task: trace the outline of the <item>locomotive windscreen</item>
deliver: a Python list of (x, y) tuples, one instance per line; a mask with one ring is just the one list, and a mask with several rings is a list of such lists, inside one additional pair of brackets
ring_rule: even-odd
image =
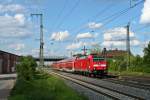
[(95, 56), (93, 59), (93, 61), (97, 62), (98, 61), (103, 61), (104, 59), (105, 58)]

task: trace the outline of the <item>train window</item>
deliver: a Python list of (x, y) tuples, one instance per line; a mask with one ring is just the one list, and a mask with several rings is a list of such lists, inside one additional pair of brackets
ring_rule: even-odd
[(81, 56), (80, 59), (84, 59), (88, 57), (86, 56)]
[(97, 62), (95, 61), (103, 61), (104, 59), (105, 58), (95, 57), (94, 56), (93, 61)]

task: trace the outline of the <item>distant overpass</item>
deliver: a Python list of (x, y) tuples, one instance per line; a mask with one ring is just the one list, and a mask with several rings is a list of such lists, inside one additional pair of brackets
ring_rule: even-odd
[[(48, 57), (44, 57), (44, 61), (58, 61), (68, 58), (65, 56), (46, 56)], [(35, 57), (33, 58), (37, 61), (39, 61), (39, 57)]]

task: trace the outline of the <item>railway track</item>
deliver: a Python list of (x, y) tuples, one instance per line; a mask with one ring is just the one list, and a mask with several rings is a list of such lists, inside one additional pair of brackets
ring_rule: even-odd
[(65, 79), (73, 82), (82, 86), (91, 90), (95, 92), (103, 95), (114, 100), (145, 100), (144, 98), (129, 94), (125, 93), (112, 89), (102, 86), (89, 82), (87, 82), (87, 81), (75, 78), (65, 75), (59, 74), (61, 73), (51, 72), (51, 74), (54, 74)]
[[(146, 90), (150, 91), (150, 84), (146, 84), (138, 81), (139, 80), (135, 81), (136, 80), (132, 81), (130, 78), (130, 80), (126, 79), (122, 78), (124, 79), (118, 79), (117, 76), (113, 76), (109, 77), (111, 76), (107, 76), (103, 78), (96, 77), (94, 78), (99, 79), (105, 81), (106, 81), (117, 84), (128, 86), (132, 87)], [(82, 74), (81, 76), (83, 76)], [(144, 80), (143, 79), (143, 81), (144, 81)]]
[(103, 79), (103, 81), (105, 81), (112, 82), (112, 83), (124, 85), (137, 88), (141, 89), (148, 90), (150, 91), (150, 84), (145, 84), (135, 81), (122, 80), (118, 79), (114, 79), (110, 78), (112, 79)]
[[(103, 78), (96, 77), (96, 79), (97, 79), (110, 82), (113, 83), (127, 86), (137, 88), (146, 90), (150, 91), (150, 84), (145, 84), (141, 82), (135, 81), (136, 80), (132, 81), (130, 80), (132, 79), (128, 80), (123, 78), (124, 79), (120, 79), (116, 78), (118, 76), (110, 76), (112, 77), (108, 76), (107, 78), (107, 76)], [(82, 74), (81, 76), (83, 76)], [(65, 73), (66, 73), (66, 72), (65, 71)], [(86, 77), (86, 76), (85, 75), (85, 77)], [(143, 79), (143, 81), (144, 81), (144, 80)]]

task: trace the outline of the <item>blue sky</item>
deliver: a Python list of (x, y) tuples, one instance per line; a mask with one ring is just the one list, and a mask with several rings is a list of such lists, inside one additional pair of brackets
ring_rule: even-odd
[[(93, 48), (98, 45), (102, 48), (106, 47), (108, 49), (113, 49), (117, 48), (125, 50), (125, 41), (116, 41), (119, 39), (126, 39), (126, 31), (125, 27), (130, 21), (131, 50), (133, 54), (138, 54), (143, 55), (143, 49), (147, 44), (150, 39), (150, 27), (148, 27), (150, 22), (150, 8), (148, 5), (150, 4), (150, 0), (143, 2), (131, 9), (125, 13), (120, 15), (114, 14), (130, 7), (130, 0), (0, 0), (0, 49), (6, 51), (17, 54), (22, 55), (29, 55), (38, 56), (39, 48), (39, 18), (30, 16), (31, 13), (43, 13), (44, 35), (44, 56), (56, 55), (67, 56), (72, 52), (81, 52), (81, 48), (85, 45), (88, 49)], [(140, 2), (142, 0), (132, 0), (131, 6)]]

